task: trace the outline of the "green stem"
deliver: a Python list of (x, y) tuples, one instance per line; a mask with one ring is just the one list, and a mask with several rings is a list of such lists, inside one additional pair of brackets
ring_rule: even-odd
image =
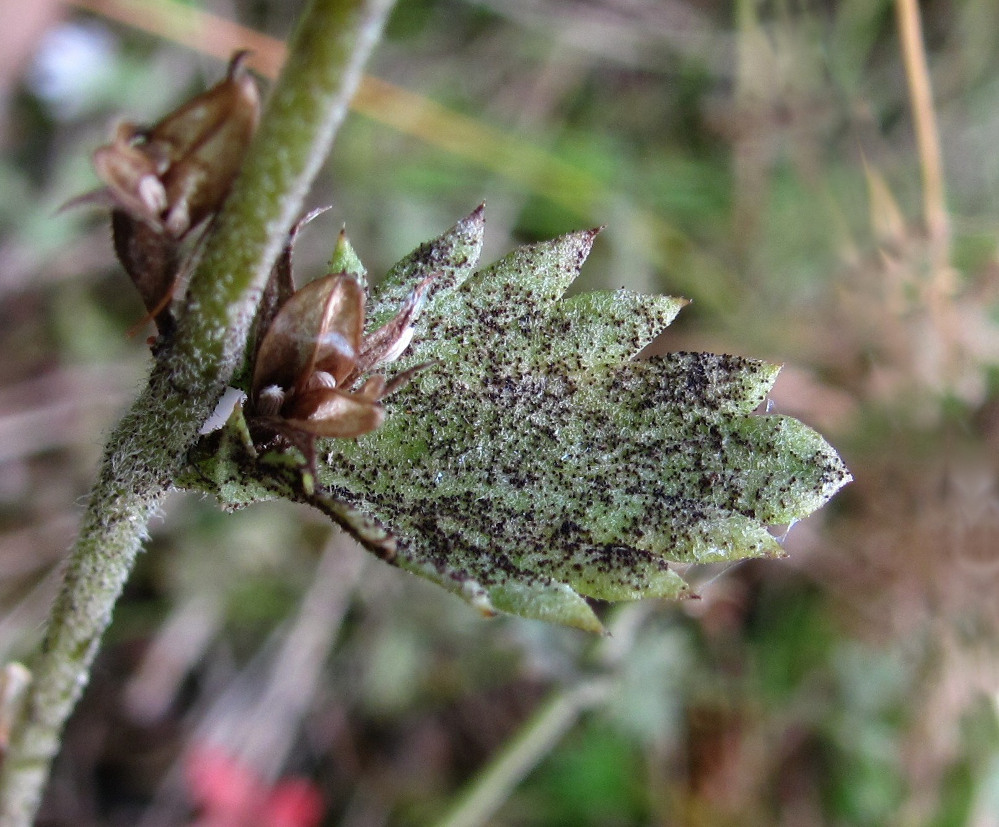
[(437, 823), (437, 827), (477, 827), (487, 823), (519, 783), (558, 743), (584, 712), (606, 701), (613, 685), (606, 679), (594, 679), (567, 690), (558, 692), (538, 709), (517, 735), (470, 785), (459, 798), (453, 808)]
[(91, 663), (145, 535), (149, 518), (156, 512), (184, 464), (188, 450), (242, 358), (250, 323), (273, 263), (342, 122), (365, 61), (379, 36), (393, 0), (314, 0), (303, 15), (242, 172), (217, 221), (190, 287), (174, 343), (159, 357), (146, 388), (112, 435), (40, 649), (32, 665), (33, 681), (11, 734), (0, 777), (0, 823), (6, 827), (26, 827), (32, 823), (65, 723), (88, 680)]

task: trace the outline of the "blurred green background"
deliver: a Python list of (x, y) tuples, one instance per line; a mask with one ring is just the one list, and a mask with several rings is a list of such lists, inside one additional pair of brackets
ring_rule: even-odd
[[(224, 516), (210, 502), (177, 494), (154, 525), (68, 734), (38, 823), (49, 825), (214, 824), (188, 779), (191, 754), (215, 744), (254, 774), (265, 797), (289, 777), (306, 778), (323, 799), (323, 823), (364, 827), (437, 823), (474, 784), (503, 803), (484, 823), (496, 825), (999, 824), (999, 384), (999, 38), (999, 6), (991, 0), (922, 2), (923, 48), (933, 86), (932, 106), (911, 102), (919, 67), (907, 66), (902, 32), (916, 5), (884, 0), (735, 0), (414, 0), (400, 3), (368, 70), (398, 97), (362, 94), (309, 201), (334, 208), (305, 232), (295, 258), (300, 278), (317, 274), (342, 224), (373, 275), (486, 200), (488, 262), (517, 244), (582, 227), (605, 225), (578, 289), (630, 287), (694, 300), (654, 348), (750, 354), (786, 364), (771, 402), (821, 431), (842, 453), (857, 480), (823, 510), (786, 532), (787, 559), (692, 571), (700, 600), (601, 607), (609, 639), (509, 618), (485, 620), (457, 599), (365, 555), (311, 512), (279, 502)], [(88, 157), (120, 117), (147, 123), (222, 76), (225, 55), (249, 36), (191, 11), (207, 12), (274, 38), (286, 38), (299, 3), (250, 0), (44, 3), (0, 5), (0, 472), (0, 654), (23, 657), (35, 645), (108, 430), (140, 387), (150, 361), (144, 335), (127, 335), (144, 311), (112, 255), (106, 216), (92, 210), (55, 211), (66, 200), (97, 185)], [(518, 737), (534, 751), (513, 763), (522, 780), (507, 791), (491, 773)], [(920, 123), (939, 130), (939, 158), (916, 139)]]

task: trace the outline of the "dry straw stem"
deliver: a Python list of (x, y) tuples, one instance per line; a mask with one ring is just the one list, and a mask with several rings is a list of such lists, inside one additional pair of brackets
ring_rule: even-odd
[(942, 347), (943, 359), (937, 358), (943, 372), (940, 379), (949, 385), (952, 380), (942, 378), (962, 371), (961, 365), (967, 360), (962, 333), (965, 325), (960, 318), (955, 270), (951, 265), (951, 228), (947, 208), (941, 147), (919, 8), (917, 0), (895, 0), (896, 18), (909, 92), (923, 187), (923, 219), (927, 236), (926, 261), (929, 275), (922, 286), (921, 293)]
[(895, 0), (896, 16), (909, 92), (923, 183), (923, 206), (926, 229), (938, 256), (939, 271), (943, 272), (949, 255), (950, 227), (946, 206), (940, 142), (919, 9), (917, 0)]
[(277, 83), (242, 172), (222, 212), (191, 285), (175, 342), (160, 355), (146, 388), (112, 434), (75, 547), (66, 566), (64, 584), (51, 613), (42, 648), (31, 666), (34, 679), (22, 714), (13, 729), (0, 780), (0, 825), (19, 827), (32, 823), (65, 723), (88, 680), (91, 663), (151, 518), (171, 487), (187, 451), (232, 374), (241, 355), (260, 292), (310, 184), (323, 161), (360, 77), (360, 69), (378, 38), (392, 3), (388, 0), (314, 0), (303, 15), (289, 51), (289, 59)]

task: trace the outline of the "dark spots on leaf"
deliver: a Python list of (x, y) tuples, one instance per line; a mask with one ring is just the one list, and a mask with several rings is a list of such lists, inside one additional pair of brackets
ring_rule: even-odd
[[(386, 526), (399, 541), (395, 563), (424, 572), (453, 590), (482, 599), (485, 590), (514, 583), (542, 587), (566, 581), (585, 593), (641, 593), (656, 572), (667, 573), (671, 561), (690, 561), (699, 550), (725, 539), (726, 520), (737, 519), (751, 526), (765, 514), (798, 515), (805, 501), (815, 507), (848, 479), (848, 473), (824, 442), (791, 450), (778, 427), (755, 427), (749, 411), (757, 402), (765, 363), (733, 356), (679, 352), (638, 362), (629, 359), (660, 326), (669, 307), (623, 291), (593, 299), (559, 298), (584, 261), (595, 233), (588, 231), (529, 248), (473, 276), (453, 290), (478, 252), (470, 236), (481, 231), (481, 211), (465, 220), (479, 230), (455, 230), (449, 238), (426, 244), (392, 271), (414, 275), (439, 268), (447, 278), (434, 288), (420, 319), (413, 360), (439, 359), (437, 367), (388, 400), (383, 428), (358, 440), (324, 442), (320, 476), (322, 492)], [(233, 484), (253, 470), (245, 468), (220, 477)], [(387, 297), (409, 288), (401, 281), (389, 287)]]

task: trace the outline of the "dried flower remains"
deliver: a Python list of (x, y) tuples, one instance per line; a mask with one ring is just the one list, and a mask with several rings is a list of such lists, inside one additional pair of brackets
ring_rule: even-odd
[(394, 318), (368, 335), (364, 334), (366, 292), (355, 276), (344, 272), (326, 275), (293, 293), (276, 311), (259, 341), (252, 378), (248, 415), (254, 423), (293, 439), (321, 437), (353, 438), (371, 432), (383, 424), (385, 413), (380, 401), (409, 381), (426, 364), (407, 369), (389, 380), (380, 373), (361, 378), (379, 366), (394, 361), (405, 351), (413, 336), (413, 325), (430, 279), (421, 283), (411, 292)]
[(241, 50), (232, 57), (225, 79), (207, 91), (191, 99), (149, 128), (126, 122), (119, 124), (111, 142), (93, 152), (93, 165), (105, 187), (77, 198), (66, 205), (95, 204), (111, 207), (115, 250), (162, 335), (172, 329), (173, 321), (168, 305), (184, 267), (179, 242), (219, 210), (240, 168), (259, 119), (261, 95), (246, 66), (249, 53)]
[(98, 148), (93, 155), (94, 168), (106, 186), (99, 194), (132, 218), (175, 239), (180, 239), (221, 206), (238, 171), (259, 118), (260, 100), (258, 87), (246, 67), (248, 52), (240, 51), (233, 56), (225, 78), (215, 86), (190, 100), (148, 129), (125, 121), (119, 125), (111, 143)]

